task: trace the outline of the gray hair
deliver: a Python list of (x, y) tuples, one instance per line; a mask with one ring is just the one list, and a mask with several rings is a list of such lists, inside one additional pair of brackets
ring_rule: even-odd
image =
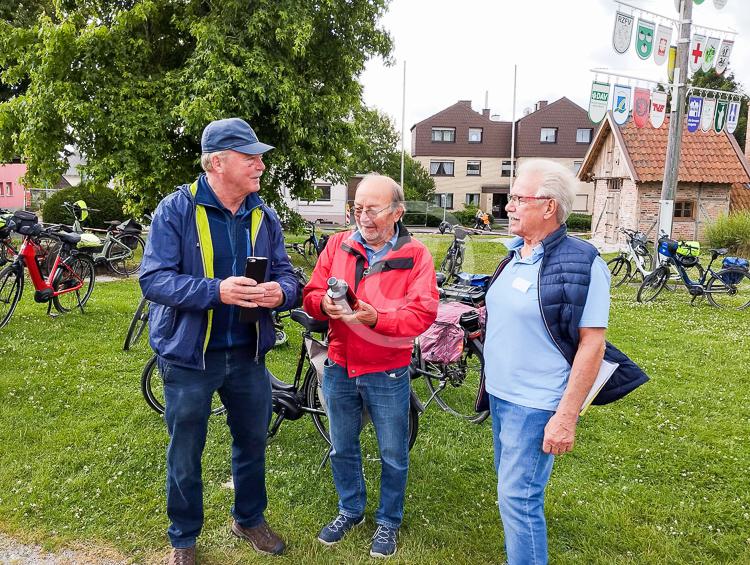
[(201, 158), (201, 166), (205, 172), (209, 172), (213, 170), (212, 159), (214, 156), (223, 157), (226, 151), (222, 150), (222, 151), (213, 152), (209, 153), (202, 153)]
[(394, 210), (401, 209), (405, 214), (406, 210), (405, 199), (403, 188), (395, 180), (388, 176), (373, 172), (367, 174), (361, 179), (360, 184), (367, 180), (378, 180), (387, 184), (392, 189), (391, 206)]
[(557, 204), (557, 220), (561, 225), (567, 220), (572, 210), (576, 193), (577, 179), (571, 170), (557, 162), (545, 159), (529, 159), (518, 166), (517, 177), (524, 175), (535, 176), (540, 176), (542, 180), (534, 196), (544, 196), (555, 200)]

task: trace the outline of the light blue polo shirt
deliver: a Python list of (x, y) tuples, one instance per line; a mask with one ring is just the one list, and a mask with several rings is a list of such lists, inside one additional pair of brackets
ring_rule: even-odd
[(371, 265), (381, 259), (395, 246), (398, 236), (398, 232), (397, 228), (393, 236), (380, 250), (376, 251), (366, 243), (358, 229), (351, 238), (359, 242), (364, 246), (367, 255), (368, 265)]
[[(540, 309), (538, 287), (539, 270), (544, 252), (543, 244), (539, 243), (529, 257), (521, 258), (522, 238), (516, 237), (507, 246), (514, 254), (486, 295), (487, 323), (484, 353), (487, 392), (495, 397), (527, 407), (555, 411), (567, 385), (571, 367), (551, 338), (545, 326)], [(600, 257), (596, 257), (591, 268), (591, 279), (586, 302), (579, 327), (607, 327), (610, 302), (610, 274), (606, 264)]]

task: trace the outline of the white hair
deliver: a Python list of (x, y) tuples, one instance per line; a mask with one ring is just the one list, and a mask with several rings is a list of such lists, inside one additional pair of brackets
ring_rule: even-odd
[(387, 184), (392, 189), (392, 195), (391, 208), (395, 210), (401, 209), (402, 211), (406, 212), (405, 200), (403, 188), (395, 180), (388, 176), (372, 172), (367, 174), (360, 180), (360, 184), (367, 180), (378, 180)]
[(518, 166), (517, 177), (524, 175), (533, 176), (540, 176), (542, 180), (534, 196), (540, 196), (549, 197), (557, 202), (557, 220), (561, 225), (568, 219), (573, 207), (576, 191), (577, 179), (571, 170), (557, 162), (545, 159), (529, 159)]
[(201, 158), (201, 165), (204, 171), (208, 172), (213, 170), (212, 159), (214, 156), (223, 157), (226, 152), (225, 149), (221, 151), (214, 152), (208, 153), (202, 153)]

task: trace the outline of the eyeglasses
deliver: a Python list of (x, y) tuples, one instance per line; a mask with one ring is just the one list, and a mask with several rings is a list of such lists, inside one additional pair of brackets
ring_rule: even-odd
[(508, 199), (508, 203), (517, 206), (526, 204), (533, 200), (548, 200), (552, 199), (551, 197), (535, 196), (520, 196), (516, 194), (511, 194)]
[(355, 206), (353, 210), (354, 216), (359, 217), (363, 213), (371, 220), (373, 220), (381, 213), (386, 210), (391, 208), (393, 206), (389, 205), (379, 210), (365, 209)]

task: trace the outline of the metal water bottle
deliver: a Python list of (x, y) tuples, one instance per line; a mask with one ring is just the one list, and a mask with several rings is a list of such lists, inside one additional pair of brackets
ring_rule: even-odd
[(343, 307), (346, 314), (350, 314), (358, 309), (358, 299), (346, 281), (337, 279), (336, 277), (330, 277), (327, 282), (328, 286), (327, 294), (336, 305)]

